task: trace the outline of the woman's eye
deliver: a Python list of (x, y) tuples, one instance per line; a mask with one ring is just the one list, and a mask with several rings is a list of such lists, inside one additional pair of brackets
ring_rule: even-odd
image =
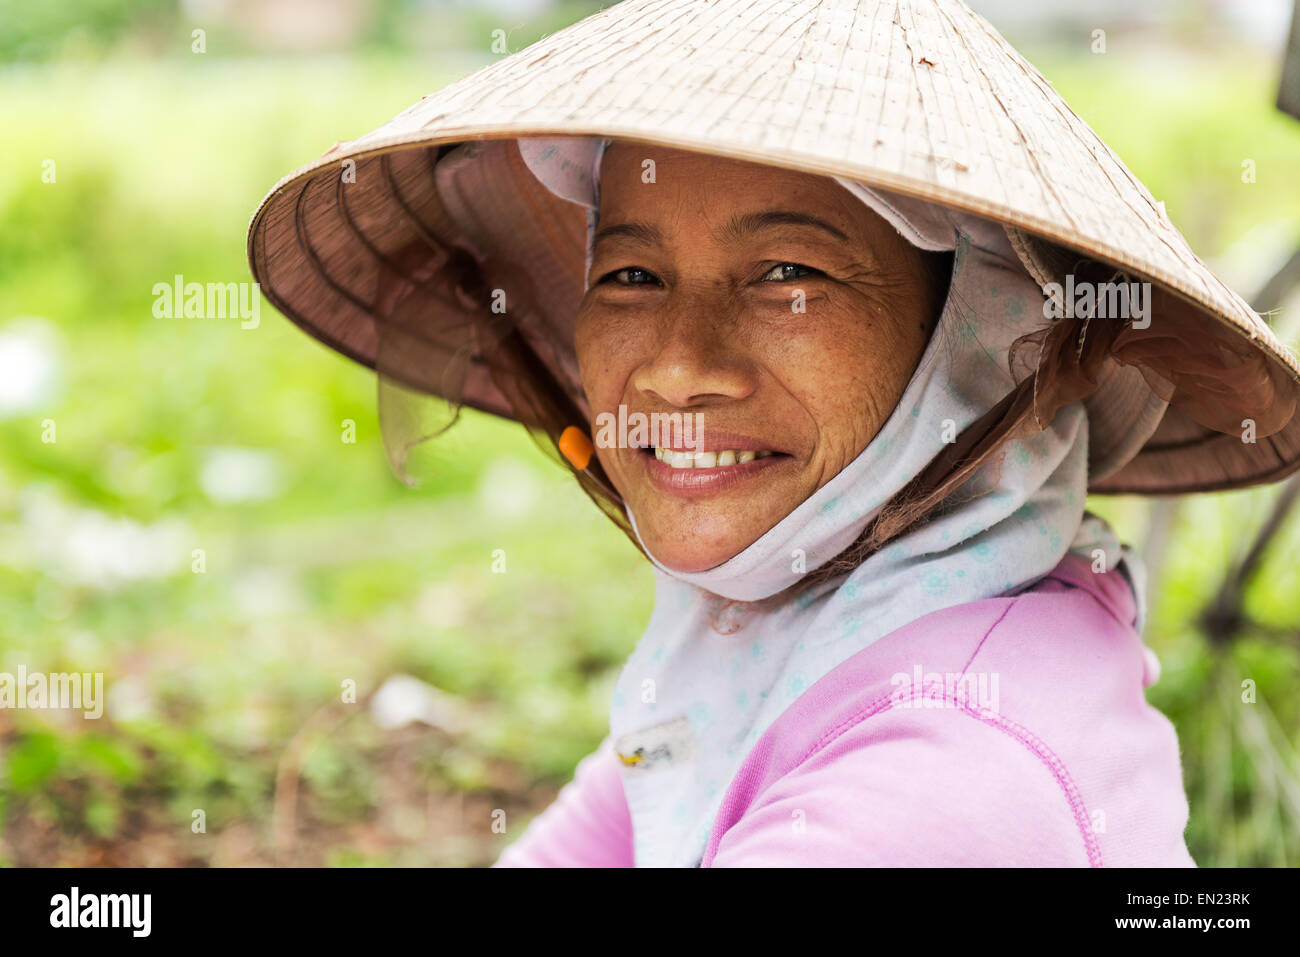
[[(814, 274), (818, 271), (800, 264), (790, 263), (780, 263), (774, 267), (767, 273), (763, 276), (763, 281), (785, 281), (795, 279), (802, 278), (806, 275)], [(794, 275), (783, 272), (788, 269), (793, 270), (802, 270), (804, 275)], [(773, 280), (773, 274), (778, 274)]]
[[(598, 281), (603, 283), (612, 279), (617, 285), (631, 286), (656, 284), (658, 281), (654, 274), (640, 267), (625, 267), (606, 274)], [(780, 282), (798, 279), (818, 273), (818, 270), (795, 263), (779, 263), (763, 276), (762, 281), (773, 281)]]
[[(653, 274), (644, 269), (637, 267), (627, 267), (606, 274), (599, 282), (603, 282), (613, 278), (618, 285), (647, 285), (652, 284), (655, 278)], [(643, 277), (647, 281), (639, 281), (631, 278), (637, 276)]]

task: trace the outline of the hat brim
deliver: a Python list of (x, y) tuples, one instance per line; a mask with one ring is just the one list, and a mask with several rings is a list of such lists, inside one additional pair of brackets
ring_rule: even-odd
[[(559, 357), (572, 342), (572, 321), (582, 296), (586, 223), (581, 208), (557, 198), (531, 175), (510, 139), (467, 140), (464, 135), (385, 144), (313, 163), (276, 186), (259, 207), (250, 224), (248, 247), (251, 268), (268, 300), (296, 324), (330, 348), (371, 369), (377, 369), (385, 312), (379, 307), (381, 275), (413, 250), (425, 248), (428, 235), (466, 237), (435, 188), (433, 172), (440, 151), (469, 141), (483, 144), (482, 185), (514, 206), (513, 256), (544, 290), (544, 321), (527, 333), (536, 352), (555, 356), (549, 364), (583, 414), (587, 412), (573, 356)], [(1113, 366), (1088, 403), (1090, 423), (1090, 493), (1162, 495), (1234, 489), (1275, 481), (1300, 469), (1300, 416), (1279, 432), (1253, 443), (1202, 426), (1156, 396), (1134, 368)], [(1253, 338), (1242, 319), (1231, 320), (1157, 277), (1146, 276), (1181, 296), (1192, 308), (1188, 313), (1243, 337), (1275, 364), (1300, 396), (1300, 371), (1288, 350), (1273, 347), (1257, 328)], [(486, 368), (472, 356), (455, 398), (470, 408), (512, 419), (514, 411)], [(441, 351), (426, 343), (419, 368), (385, 363), (382, 371), (409, 389), (441, 396), (448, 393), (440, 380), (444, 363), (453, 361), (454, 344)], [(1023, 221), (1010, 224), (1049, 243), (1142, 275), (1132, 264), (1028, 227)], [(446, 331), (464, 323), (463, 342), (474, 340), (468, 320), (446, 313), (427, 318)], [(341, 180), (342, 160), (354, 161), (355, 182)], [(1188, 335), (1198, 335), (1196, 322), (1189, 318)], [(870, 184), (898, 191), (893, 182)]]

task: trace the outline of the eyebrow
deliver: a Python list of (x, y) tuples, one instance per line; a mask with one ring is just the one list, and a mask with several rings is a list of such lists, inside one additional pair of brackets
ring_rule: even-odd
[[(733, 245), (754, 233), (766, 229), (782, 226), (800, 226), (817, 228), (845, 243), (851, 242), (849, 237), (835, 226), (816, 216), (792, 210), (769, 210), (742, 214), (736, 214), (725, 224), (713, 232), (714, 239)], [(663, 233), (652, 224), (634, 221), (605, 226), (598, 229), (593, 239), (593, 251), (603, 240), (621, 236), (646, 245), (663, 244)]]

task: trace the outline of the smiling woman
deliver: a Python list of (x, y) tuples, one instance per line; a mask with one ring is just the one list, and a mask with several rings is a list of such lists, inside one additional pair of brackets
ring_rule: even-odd
[[(575, 349), (586, 396), (594, 413), (625, 407), (648, 414), (695, 410), (704, 423), (701, 462), (682, 454), (665, 463), (644, 450), (596, 447), (601, 464), (636, 520), (642, 544), (662, 562), (681, 572), (703, 571), (736, 555), (842, 470), (879, 430), (918, 364), (942, 304), (925, 265), (926, 254), (830, 178), (678, 150), (615, 144), (603, 156), (599, 223), (591, 258), (589, 287), (576, 314)], [(759, 208), (779, 200), (782, 210)]]
[[(518, 420), (560, 461), (656, 568), (655, 610), (613, 693), (608, 736), (557, 799), (501, 856), (500, 865), (1190, 865), (1178, 742), (1170, 723), (1143, 698), (1160, 667), (1140, 638), (1146, 615), (1143, 564), (1085, 504), (1089, 492), (1169, 493), (1250, 486), (1300, 468), (1300, 366), (1249, 307), (1206, 269), (1141, 184), (994, 30), (957, 1), (791, 0), (769, 5), (627, 0), (425, 99), (389, 124), (286, 178), (264, 201), (250, 227), (250, 260), (272, 302), (318, 337), (381, 373), (381, 415), (397, 462), (423, 433), (382, 397), (421, 391)], [(1045, 290), (1140, 280), (1151, 286), (1142, 318), (1049, 313)], [(699, 421), (703, 430), (622, 441), (593, 426), (638, 416)]]

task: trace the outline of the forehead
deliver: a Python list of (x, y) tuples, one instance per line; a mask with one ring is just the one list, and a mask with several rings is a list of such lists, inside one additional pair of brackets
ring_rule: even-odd
[[(854, 198), (830, 177), (753, 162), (662, 146), (618, 141), (611, 144), (603, 155), (601, 169), (601, 199), (619, 202), (635, 199), (649, 201), (670, 196), (707, 195), (717, 200), (723, 194), (753, 195), (756, 199), (768, 198), (777, 189), (782, 197), (841, 206), (844, 198)], [(653, 181), (648, 183), (648, 170), (653, 170)]]
[(774, 210), (812, 217), (827, 223), (856, 249), (892, 243), (898, 234), (882, 219), (832, 177), (658, 145), (616, 141), (607, 148), (602, 159), (599, 221), (607, 227), (632, 222), (674, 234), (686, 223), (711, 230), (744, 217)]

